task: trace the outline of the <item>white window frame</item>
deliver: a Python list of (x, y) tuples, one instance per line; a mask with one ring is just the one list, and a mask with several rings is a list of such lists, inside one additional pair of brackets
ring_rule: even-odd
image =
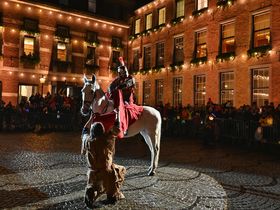
[[(268, 67), (260, 67), (256, 68), (252, 68), (251, 71), (251, 79), (252, 83), (251, 90), (251, 99), (252, 103), (255, 102), (256, 102), (258, 106), (260, 106), (264, 105), (264, 101), (269, 101), (270, 95), (270, 68)], [(254, 75), (255, 70), (256, 71), (262, 72), (266, 72), (265, 74), (261, 75)], [(256, 81), (256, 86), (255, 84)]]
[(182, 101), (183, 89), (183, 77), (174, 77), (173, 80), (173, 104), (174, 108), (176, 106), (182, 105)]
[(226, 102), (231, 101), (231, 104), (234, 105), (234, 98), (235, 96), (234, 91), (235, 93), (234, 88), (235, 78), (234, 71), (228, 71), (224, 72), (220, 72), (220, 102), (221, 104), (225, 104)]
[[(200, 106), (204, 106), (206, 101), (206, 75), (204, 74), (200, 74), (202, 75), (195, 75), (194, 78), (194, 105)], [(202, 89), (198, 89), (200, 83), (203, 86)]]

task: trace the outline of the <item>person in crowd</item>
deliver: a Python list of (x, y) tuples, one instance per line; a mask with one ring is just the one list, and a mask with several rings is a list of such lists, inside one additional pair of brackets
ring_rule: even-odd
[(84, 200), (88, 208), (93, 208), (96, 200), (101, 194), (106, 193), (107, 197), (107, 203), (114, 203), (119, 200), (125, 198), (120, 189), (124, 181), (126, 171), (125, 167), (113, 163), (113, 157), (115, 150), (115, 140), (120, 130), (118, 127), (114, 126), (107, 132), (105, 132), (105, 129), (102, 123), (96, 122), (91, 125), (90, 133), (89, 135), (85, 134), (86, 135), (82, 138), (86, 138), (85, 144), (86, 154), (88, 165), (88, 179), (85, 194), (85, 198)]

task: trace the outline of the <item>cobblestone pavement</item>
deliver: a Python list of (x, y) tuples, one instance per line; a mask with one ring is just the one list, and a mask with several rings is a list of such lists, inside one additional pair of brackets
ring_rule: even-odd
[[(119, 202), (115, 205), (105, 205), (100, 202), (99, 209), (203, 209), (280, 209), (280, 156), (250, 151), (240, 148), (231, 148), (227, 146), (205, 147), (197, 140), (175, 139), (162, 139), (160, 161), (156, 176), (151, 177), (147, 176), (147, 172), (149, 164), (149, 151), (139, 136), (132, 139), (118, 141), (116, 151), (116, 162), (127, 167), (127, 174), (123, 189), (126, 199)], [(83, 201), (84, 189), (86, 182), (86, 165), (85, 158), (80, 155), (80, 133), (51, 133), (38, 135), (31, 133), (20, 133), (6, 134), (0, 133), (0, 209), (86, 209)], [(105, 199), (104, 195), (101, 200)]]

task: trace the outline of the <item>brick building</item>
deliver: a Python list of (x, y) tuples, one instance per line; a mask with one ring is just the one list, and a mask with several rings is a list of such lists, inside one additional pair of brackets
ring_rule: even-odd
[(11, 101), (13, 105), (17, 104), (23, 97), (28, 97), (33, 93), (44, 93), (44, 96), (48, 92), (55, 93), (63, 91), (65, 94), (70, 95), (80, 94), (80, 89), (83, 84), (82, 77), (84, 73), (91, 77), (92, 72), (96, 72), (101, 85), (105, 89), (114, 75), (113, 75), (119, 56), (127, 57), (128, 24), (115, 20), (103, 18), (84, 12), (68, 9), (63, 10), (58, 6), (50, 4), (32, 3), (32, 1), (7, 0), (0, 3), (1, 26), (0, 31), (0, 97), (6, 102)]
[(181, 104), (202, 105), (207, 103), (209, 97), (216, 103), (225, 103), (229, 101), (236, 107), (254, 102), (260, 105), (267, 101), (279, 104), (280, 98), (280, 0), (156, 0), (138, 9), (130, 20), (129, 62), (131, 71), (136, 73), (138, 99), (140, 103), (154, 105), (162, 102), (176, 105)]

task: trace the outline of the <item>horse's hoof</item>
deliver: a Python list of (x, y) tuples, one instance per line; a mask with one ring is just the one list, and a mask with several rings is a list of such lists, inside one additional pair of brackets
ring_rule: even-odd
[(87, 208), (92, 209), (94, 207), (93, 198), (95, 193), (93, 188), (87, 188), (85, 194), (84, 201), (87, 207)]
[(148, 176), (154, 176), (156, 174), (154, 173), (156, 172), (152, 171), (148, 173)]

